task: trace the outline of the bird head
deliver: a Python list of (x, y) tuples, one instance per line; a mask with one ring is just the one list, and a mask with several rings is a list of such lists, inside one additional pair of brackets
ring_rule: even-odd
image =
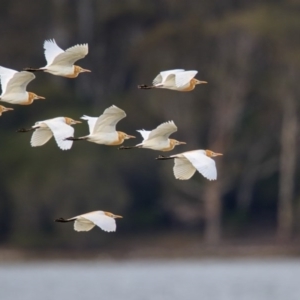
[(170, 146), (174, 146), (173, 147), (171, 150), (176, 146), (184, 144), (186, 144), (186, 142), (182, 142), (174, 139), (170, 139)]
[(35, 100), (45, 99), (45, 97), (39, 96), (34, 93), (30, 92), (28, 92), (28, 97), (29, 97), (28, 101), (30, 104)]
[(74, 74), (76, 78), (79, 74), (79, 73), (90, 72), (91, 72), (91, 70), (85, 69), (79, 66), (75, 65), (74, 66), (74, 73), (76, 74)]
[(201, 81), (197, 79), (194, 79), (194, 83), (195, 85), (202, 84), (206, 84), (209, 82), (205, 81)]
[(129, 135), (123, 132), (118, 131), (119, 138), (120, 140), (124, 140), (133, 138), (137, 138), (135, 136)]
[(205, 150), (205, 154), (209, 157), (223, 156), (222, 155), (224, 154), (220, 153), (216, 153), (210, 150)]
[(69, 125), (73, 125), (77, 124), (82, 123), (81, 121), (77, 121), (67, 117), (63, 117), (65, 118), (65, 123)]
[(122, 216), (118, 215), (114, 215), (113, 213), (107, 212), (104, 211), (104, 213), (105, 215), (115, 219), (118, 218), (124, 218)]
[(12, 108), (7, 108), (1, 105), (0, 106), (0, 113), (12, 110), (15, 110)]

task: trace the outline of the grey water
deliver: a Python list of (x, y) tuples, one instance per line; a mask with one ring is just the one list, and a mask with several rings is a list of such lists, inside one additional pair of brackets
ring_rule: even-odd
[(51, 300), (56, 299), (73, 300), (77, 299), (122, 300), (246, 300), (300, 300), (300, 260), (295, 259), (291, 260), (269, 259), (265, 260), (186, 260), (110, 261), (68, 262), (60, 261), (50, 262), (0, 263), (0, 300)]

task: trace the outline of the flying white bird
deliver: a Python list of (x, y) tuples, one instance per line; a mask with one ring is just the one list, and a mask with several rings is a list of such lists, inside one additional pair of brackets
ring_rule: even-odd
[(46, 99), (43, 97), (35, 94), (31, 92), (27, 92), (26, 89), (28, 83), (32, 81), (35, 77), (35, 75), (29, 72), (23, 71), (19, 72), (11, 69), (0, 66), (0, 76), (2, 92), (0, 96), (0, 100), (11, 104), (28, 105), (32, 104), (34, 100), (41, 99)]
[(79, 232), (82, 231), (89, 231), (96, 226), (100, 227), (103, 230), (107, 232), (111, 232), (116, 231), (116, 223), (115, 219), (118, 218), (124, 218), (121, 216), (112, 214), (112, 213), (104, 211), (94, 211), (88, 213), (73, 217), (73, 218), (66, 219), (62, 218), (56, 219), (55, 222), (68, 222), (75, 221), (74, 224), (74, 230)]
[(122, 119), (126, 117), (126, 113), (121, 109), (113, 105), (106, 109), (103, 114), (98, 117), (90, 117), (85, 115), (80, 118), (88, 121), (90, 134), (89, 135), (77, 138), (70, 137), (66, 139), (73, 141), (81, 140), (85, 140), (99, 144), (109, 145), (110, 146), (119, 145), (123, 143), (125, 139), (136, 138), (121, 131), (116, 131), (116, 124)]
[(210, 150), (195, 150), (191, 151), (185, 152), (167, 157), (163, 156), (160, 156), (156, 159), (160, 160), (175, 159), (175, 163), (173, 169), (174, 174), (176, 179), (185, 180), (189, 179), (195, 174), (196, 170), (209, 180), (217, 180), (217, 172), (215, 162), (211, 157), (214, 157), (224, 155), (220, 153), (216, 153)]
[(74, 125), (82, 121), (76, 121), (70, 118), (66, 117), (58, 117), (52, 119), (36, 122), (34, 126), (29, 129), (25, 129), (23, 128), (18, 130), (17, 132), (22, 132), (35, 131), (32, 135), (31, 142), (31, 146), (34, 147), (41, 146), (48, 142), (53, 135), (59, 148), (63, 150), (68, 150), (72, 147), (73, 141), (65, 141), (66, 137), (73, 136), (74, 132), (74, 128), (69, 125)]
[(174, 70), (164, 71), (159, 73), (153, 81), (153, 85), (151, 86), (143, 85), (139, 85), (138, 88), (143, 89), (148, 89), (159, 88), (168, 89), (185, 92), (188, 91), (192, 91), (196, 85), (201, 84), (205, 84), (208, 82), (198, 80), (194, 78), (199, 71), (186, 71), (183, 69), (176, 69)]
[(3, 112), (14, 110), (13, 108), (7, 108), (1, 105), (0, 106), (0, 116), (1, 116)]
[(173, 150), (175, 146), (183, 144), (187, 144), (185, 142), (181, 142), (174, 139), (169, 139), (169, 136), (173, 133), (177, 131), (177, 127), (174, 123), (173, 121), (169, 121), (162, 124), (158, 126), (158, 127), (151, 131), (141, 130), (137, 130), (141, 134), (143, 138), (143, 142), (132, 147), (126, 147), (122, 146), (118, 149), (145, 148), (162, 151), (169, 151)]
[(71, 78), (76, 78), (80, 73), (87, 72), (92, 72), (89, 70), (85, 69), (73, 64), (78, 60), (84, 58), (88, 53), (88, 44), (77, 45), (70, 48), (64, 51), (57, 45), (54, 39), (52, 40), (46, 40), (44, 43), (45, 57), (48, 64), (44, 67), (36, 69), (34, 68), (26, 68), (23, 70), (34, 72), (39, 71), (43, 71), (54, 75), (66, 77)]

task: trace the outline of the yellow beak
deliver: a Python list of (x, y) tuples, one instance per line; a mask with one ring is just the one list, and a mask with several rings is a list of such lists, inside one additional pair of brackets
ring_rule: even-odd
[(223, 156), (223, 154), (221, 153), (214, 153), (214, 156)]
[(13, 108), (4, 108), (4, 111), (8, 111), (15, 110)]
[(127, 135), (128, 138), (137, 138), (135, 136)]
[(118, 215), (114, 215), (114, 218), (124, 218), (122, 216)]
[(185, 142), (179, 142), (179, 144), (188, 144)]
[(41, 96), (37, 96), (37, 99), (47, 99), (45, 97)]
[(197, 84), (207, 84), (209, 82), (205, 81), (201, 81), (199, 80), (198, 79)]
[(74, 120), (75, 123), (78, 124), (82, 123), (83, 122)]
[(91, 70), (85, 69), (81, 69), (80, 72), (91, 72)]

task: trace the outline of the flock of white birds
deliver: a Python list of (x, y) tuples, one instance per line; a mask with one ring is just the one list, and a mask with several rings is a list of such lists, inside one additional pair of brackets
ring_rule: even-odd
[[(53, 136), (59, 148), (63, 150), (70, 150), (74, 141), (84, 140), (95, 143), (112, 146), (120, 145), (127, 139), (135, 138), (135, 136), (116, 130), (117, 123), (126, 116), (125, 111), (113, 105), (108, 108), (98, 117), (81, 116), (81, 119), (86, 120), (89, 127), (89, 134), (75, 139), (73, 125), (81, 123), (68, 117), (58, 117), (37, 122), (29, 129), (20, 128), (17, 132), (24, 132), (33, 131), (31, 142), (32, 147), (41, 146), (48, 142)], [(70, 78), (75, 78), (81, 73), (90, 71), (73, 64), (78, 60), (84, 58), (88, 53), (88, 45), (84, 44), (71, 47), (64, 51), (56, 44), (55, 40), (46, 40), (44, 44), (45, 56), (47, 63), (45, 67), (39, 68), (27, 68), (20, 72), (0, 66), (0, 76), (2, 92), (0, 101), (18, 105), (30, 105), (35, 101), (46, 97), (39, 96), (31, 92), (27, 92), (27, 86), (36, 76), (31, 72), (46, 72), (58, 76)], [(207, 150), (193, 150), (169, 156), (158, 155), (157, 160), (163, 160), (174, 159), (174, 166), (173, 171), (176, 179), (185, 180), (190, 179), (197, 171), (209, 180), (217, 180), (217, 172), (215, 162), (212, 158), (223, 154)], [(122, 146), (118, 149), (145, 148), (160, 151), (172, 151), (175, 146), (187, 143), (168, 138), (171, 134), (177, 131), (177, 127), (173, 121), (168, 121), (158, 126), (151, 131), (137, 130), (141, 135), (144, 141), (134, 146)], [(138, 85), (139, 89), (156, 89), (160, 88), (186, 92), (194, 89), (197, 84), (204, 84), (208, 82), (195, 79), (197, 71), (187, 71), (181, 69), (160, 72), (155, 78), (152, 85)], [(61, 218), (54, 220), (58, 222), (69, 222), (74, 221), (74, 230), (79, 231), (90, 231), (94, 226), (98, 226), (103, 230), (109, 232), (117, 230), (115, 219), (123, 217), (104, 211), (95, 211), (67, 219)], [(0, 105), (0, 117), (3, 112), (14, 110)]]

